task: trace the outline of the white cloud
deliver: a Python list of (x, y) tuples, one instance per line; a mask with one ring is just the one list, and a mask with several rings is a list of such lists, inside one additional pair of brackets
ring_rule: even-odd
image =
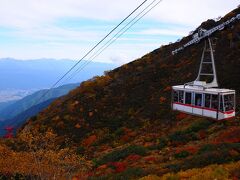
[(12, 35), (19, 38), (19, 37), (31, 39), (44, 41), (49, 42), (66, 42), (64, 43), (77, 41), (81, 42), (86, 41), (90, 42), (94, 40), (95, 39), (99, 39), (104, 35), (103, 32), (99, 31), (90, 30), (74, 29), (61, 28), (54, 26), (48, 26), (46, 27), (41, 27), (30, 29), (20, 30), (16, 32), (13, 32)]
[[(70, 58), (74, 59), (81, 56), (94, 45), (94, 43), (106, 34), (102, 29), (109, 30), (110, 28), (103, 28), (105, 25), (104, 20), (107, 24), (110, 22), (116, 24), (144, 0), (123, 0), (119, 1), (107, 0), (19, 0), (0, 0), (0, 27), (14, 28), (12, 32), (7, 32), (7, 35), (20, 40), (13, 44), (7, 45), (0, 42), (0, 57), (13, 56), (17, 58), (38, 58), (42, 57), (55, 58)], [(136, 58), (158, 47), (163, 43), (166, 43), (166, 39), (157, 41), (151, 41), (150, 35), (169, 36), (183, 36), (187, 35), (189, 31), (195, 29), (202, 21), (224, 15), (239, 5), (239, 0), (164, 0), (159, 5), (144, 18), (146, 21), (151, 20), (160, 24), (162, 23), (171, 24), (171, 27), (158, 28), (153, 25), (135, 28), (133, 35), (137, 35), (137, 37), (126, 37), (121, 39), (125, 43), (119, 43), (106, 51), (101, 57), (101, 59), (110, 61), (116, 59), (120, 59), (125, 62)], [(94, 24), (92, 28), (86, 30), (86, 24), (83, 24), (84, 27), (79, 27), (74, 29), (64, 26), (59, 27), (55, 23), (68, 18), (80, 19), (85, 18), (95, 20), (101, 20), (101, 25)], [(148, 43), (141, 43), (145, 38)], [(143, 38), (138, 38), (140, 34)]]
[(49, 0), (12, 0), (0, 0), (0, 25), (16, 27), (22, 28), (37, 27), (45, 24), (50, 23), (59, 18), (66, 17), (74, 17), (96, 19), (107, 20), (111, 20), (121, 18), (129, 12), (138, 4), (142, 1), (141, 0), (137, 0), (133, 2), (127, 3), (129, 5), (126, 6), (126, 0), (122, 1), (103, 0), (99, 2), (98, 0)]
[[(141, 0), (130, 1), (128, 0), (115, 1), (109, 0), (36, 0), (0, 0), (0, 25), (25, 28), (30, 27), (42, 26), (43, 25), (51, 22), (59, 18), (66, 17), (75, 17), (106, 20), (110, 20), (122, 18), (128, 14), (135, 7), (143, 1)], [(149, 17), (156, 20), (182, 24), (195, 25), (208, 18), (212, 18), (223, 15), (234, 8), (239, 4), (239, 0), (232, 0), (230, 1), (222, 0), (163, 0), (151, 14)]]
[(222, 16), (224, 15), (235, 8), (236, 8), (239, 3), (239, 0), (184, 0), (165, 0), (160, 4), (158, 8), (153, 11), (150, 16), (150, 18), (153, 18), (159, 20), (159, 21), (170, 22), (177, 24), (181, 24), (194, 26), (198, 26), (201, 22), (206, 20), (209, 19), (217, 18), (218, 16)]
[[(128, 14), (133, 9), (143, 1), (141, 0), (132, 1), (127, 0), (116, 1), (108, 0), (35, 0), (0, 0), (0, 25), (25, 28), (40, 26), (44, 24), (50, 23), (59, 18), (66, 17), (75, 17), (106, 20), (114, 20), (122, 18)], [(204, 20), (208, 18), (212, 18), (223, 15), (234, 8), (239, 4), (239, 0), (189, 0), (163, 0), (151, 14), (149, 17), (156, 20), (168, 22), (192, 25), (196, 25)]]
[(186, 36), (188, 33), (190, 29), (188, 28), (182, 28), (174, 27), (176, 28), (171, 28), (165, 29), (167, 28), (163, 29), (165, 28), (159, 29), (148, 29), (138, 32), (134, 33), (136, 34), (143, 35), (160, 35), (175, 36)]

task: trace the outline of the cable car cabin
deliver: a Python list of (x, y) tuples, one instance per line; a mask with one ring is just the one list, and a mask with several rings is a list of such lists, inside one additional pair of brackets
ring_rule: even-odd
[(221, 120), (231, 118), (235, 116), (235, 91), (233, 90), (228, 89), (210, 88), (205, 89), (205, 88), (198, 86), (182, 85), (178, 85), (180, 86), (173, 86), (172, 89), (172, 109), (195, 115), (203, 116), (213, 118), (217, 120)]
[[(226, 89), (222, 89), (218, 88), (217, 74), (216, 71), (214, 55), (216, 45), (216, 41), (212, 41), (209, 36), (205, 41), (201, 59), (198, 75), (194, 81), (183, 84), (185, 85), (172, 86), (172, 109), (195, 115), (197, 115), (216, 119), (217, 120), (221, 120), (231, 118), (235, 116), (235, 90)], [(202, 37), (201, 31), (206, 32), (200, 29), (200, 33), (191, 41), (188, 43), (197, 42), (196, 37)]]

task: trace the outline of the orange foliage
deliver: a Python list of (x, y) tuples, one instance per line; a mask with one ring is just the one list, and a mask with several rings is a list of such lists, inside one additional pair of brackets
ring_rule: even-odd
[(67, 107), (69, 112), (74, 112), (75, 110), (75, 103), (69, 103)]
[(142, 156), (135, 154), (131, 154), (133, 155), (129, 155), (128, 158), (127, 156), (125, 160), (130, 161), (136, 161), (142, 158), (140, 157)]
[(93, 112), (89, 112), (89, 117), (91, 117), (95, 114)]
[(176, 119), (179, 120), (185, 119), (188, 115), (184, 113), (181, 112), (177, 114)]
[(167, 68), (169, 66), (166, 64), (161, 64), (161, 66), (159, 67), (163, 68)]
[(170, 86), (168, 86), (162, 91), (167, 92), (172, 90), (172, 87)]
[(192, 61), (190, 60), (185, 60), (175, 65), (175, 68), (179, 68), (185, 65), (188, 65), (192, 63)]
[(109, 167), (105, 164), (100, 166), (95, 170), (98, 171), (99, 171), (107, 169)]
[(131, 141), (129, 140), (137, 135), (136, 132), (132, 131), (132, 130), (127, 128), (123, 128), (124, 133), (125, 134), (121, 136), (120, 140), (124, 142), (126, 142)]
[(166, 102), (166, 98), (164, 97), (160, 97), (160, 104), (164, 104), (162, 103)]
[(112, 166), (113, 166), (115, 170), (115, 173), (120, 173), (126, 170), (127, 165), (123, 162), (112, 162), (107, 165)]
[(145, 158), (144, 158), (146, 162), (152, 163), (157, 161), (157, 158), (152, 156), (150, 156)]
[(79, 129), (80, 127), (81, 129), (81, 125), (79, 123), (75, 125), (75, 128)]
[(191, 154), (195, 154), (198, 150), (199, 148), (196, 146), (187, 146), (185, 147), (176, 149), (175, 153), (176, 151), (176, 154), (182, 153), (180, 152), (186, 151), (190, 153)]
[(200, 139), (205, 139), (207, 135), (205, 130), (200, 130), (198, 133), (199, 140)]
[(240, 142), (240, 127), (232, 127), (228, 129), (223, 132), (219, 133), (221, 134), (213, 140), (213, 143), (236, 143)]
[(94, 143), (95, 141), (96, 143), (97, 137), (96, 135), (92, 135), (90, 136), (82, 142), (83, 145), (87, 147), (88, 147)]
[(130, 137), (135, 137), (136, 136), (136, 132), (135, 132), (132, 130), (124, 127), (123, 129), (125, 134)]
[(154, 145), (154, 143), (152, 142), (146, 142), (145, 144), (144, 142), (144, 147), (150, 147)]
[(237, 156), (235, 157), (239, 156), (239, 155), (238, 151), (237, 151), (233, 149), (231, 149), (230, 151), (229, 149), (229, 154), (232, 156)]
[(194, 146), (188, 146), (185, 150), (191, 153), (191, 154), (195, 154), (198, 150), (198, 147)]
[(119, 139), (124, 142), (128, 142), (130, 139), (131, 138), (127, 135), (124, 135)]

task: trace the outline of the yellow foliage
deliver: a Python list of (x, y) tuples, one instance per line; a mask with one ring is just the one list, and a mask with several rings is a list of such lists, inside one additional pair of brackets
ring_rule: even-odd
[(226, 180), (231, 179), (233, 174), (231, 173), (234, 172), (239, 171), (240, 167), (240, 161), (237, 162), (228, 164), (218, 165), (212, 165), (205, 167), (201, 169), (197, 168), (184, 171), (180, 172), (176, 174), (168, 173), (161, 177), (161, 180), (176, 179), (182, 179), (201, 180), (207, 179), (209, 180), (213, 180), (217, 179)]
[(38, 136), (33, 136), (33, 134), (26, 131), (21, 133), (18, 138), (27, 145), (27, 151), (15, 152), (6, 146), (0, 144), (0, 170), (1, 174), (8, 174), (13, 175), (17, 173), (26, 176), (33, 177), (37, 177), (41, 179), (69, 179), (75, 174), (79, 174), (90, 169), (91, 164), (83, 158), (76, 155), (74, 151), (68, 148), (60, 149), (55, 145), (57, 135), (52, 132), (54, 131), (48, 130), (45, 135), (41, 134)]
[(155, 175), (149, 175), (144, 177), (143, 177), (138, 180), (160, 180), (161, 178)]
[(11, 150), (6, 147), (0, 147), (0, 172), (3, 174), (16, 174), (16, 173), (32, 177), (35, 176), (41, 177), (41, 179), (50, 179), (55, 176), (58, 179), (64, 179), (73, 175), (73, 173), (79, 173), (75, 170), (86, 170), (85, 163), (84, 165), (85, 160), (76, 155), (69, 152), (69, 149), (63, 149), (58, 151), (48, 150), (39, 150), (35, 152), (15, 152)]

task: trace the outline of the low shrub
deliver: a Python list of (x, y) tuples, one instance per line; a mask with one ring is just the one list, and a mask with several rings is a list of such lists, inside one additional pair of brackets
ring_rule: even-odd
[(201, 154), (215, 150), (216, 150), (216, 145), (211, 144), (207, 144), (205, 145), (204, 145), (199, 149), (198, 154)]
[(151, 150), (160, 150), (166, 147), (168, 143), (167, 139), (165, 138), (161, 138), (157, 140), (157, 144), (155, 145), (149, 146), (148, 149)]
[(95, 161), (95, 165), (98, 166), (103, 164), (107, 164), (109, 162), (116, 162), (122, 159), (123, 159), (131, 154), (136, 154), (142, 156), (146, 155), (147, 151), (147, 149), (146, 148), (141, 146), (131, 145), (121, 150), (117, 150), (110, 152), (112, 153), (107, 154), (101, 158)]
[(114, 140), (114, 138), (115, 138), (113, 134), (106, 134), (106, 135), (99, 139), (91, 145), (95, 146), (99, 146), (99, 145), (108, 143)]
[(180, 180), (180, 177), (176, 174), (174, 174), (170, 173), (172, 174), (167, 174), (162, 177), (162, 179), (167, 180)]
[(117, 129), (115, 132), (114, 132), (117, 137), (119, 137), (123, 135), (124, 135), (124, 129), (122, 128)]
[[(201, 147), (196, 154), (194, 154), (190, 157), (187, 158), (183, 161), (176, 164), (171, 164), (166, 166), (169, 170), (173, 172), (177, 172), (181, 170), (183, 170), (195, 168), (200, 168), (213, 164), (221, 164), (231, 162), (239, 161), (240, 159), (239, 152), (240, 154), (240, 143), (230, 143), (228, 144), (225, 143), (221, 144), (207, 144)], [(182, 153), (178, 154), (176, 158), (182, 158), (188, 155), (185, 151), (184, 153)]]
[(212, 123), (213, 125), (213, 122), (208, 120), (204, 120), (206, 119), (198, 121), (197, 121), (190, 125), (192, 126), (188, 127), (185, 131), (187, 132), (185, 133), (197, 132), (202, 129), (207, 129)]
[(208, 128), (213, 122), (205, 120), (200, 120), (202, 121), (197, 121), (191, 124), (187, 129), (179, 131), (177, 131), (169, 135), (168, 137), (170, 141), (175, 142), (186, 143), (193, 140), (198, 140), (198, 135), (196, 133), (201, 130), (204, 129)]
[(16, 173), (17, 174), (8, 175), (4, 175), (0, 174), (0, 180), (7, 180), (11, 179), (18, 180), (33, 179), (36, 179), (40, 177), (32, 176), (26, 176)]
[(177, 172), (181, 170), (181, 165), (179, 164), (168, 164), (170, 165), (167, 165), (164, 167), (168, 169), (172, 172)]
[(236, 150), (236, 151), (240, 152), (240, 143), (223, 143), (221, 144), (206, 144), (201, 147), (198, 152), (198, 154), (202, 154), (213, 151), (228, 151), (232, 149)]
[(81, 155), (85, 152), (85, 148), (83, 146), (79, 146), (76, 150), (77, 155)]
[(145, 176), (146, 174), (143, 169), (139, 168), (129, 168), (127, 169), (123, 172), (115, 174), (106, 175), (104, 176), (94, 177), (90, 177), (89, 180), (120, 180), (135, 179)]
[(186, 160), (182, 165), (183, 168), (186, 169), (199, 167), (203, 167), (212, 164), (220, 164), (229, 162), (236, 161), (240, 160), (240, 156), (238, 154), (231, 154), (231, 150), (235, 150), (237, 152), (240, 152), (240, 145), (239, 143), (233, 144), (227, 144), (223, 143), (225, 144), (208, 144), (199, 149), (198, 153), (192, 157)]
[(186, 132), (181, 131), (178, 131), (174, 132), (175, 133), (169, 135), (169, 137), (170, 141), (185, 142), (186, 142), (185, 133)]
[(186, 160), (183, 164), (183, 169), (196, 168), (203, 167), (212, 164), (224, 163), (227, 162), (232, 161), (232, 159), (229, 155), (228, 152), (224, 151), (225, 152), (212, 151), (214, 152), (208, 152), (201, 155), (196, 155), (191, 158)]
[(174, 155), (175, 158), (185, 158), (189, 156), (191, 154), (189, 152), (184, 150), (185, 151), (181, 151), (181, 152)]
[(197, 140), (198, 138), (196, 133), (192, 132), (189, 133), (185, 131), (177, 131), (173, 133), (174, 134), (169, 135), (169, 140), (173, 142), (175, 142), (186, 143), (193, 140)]

